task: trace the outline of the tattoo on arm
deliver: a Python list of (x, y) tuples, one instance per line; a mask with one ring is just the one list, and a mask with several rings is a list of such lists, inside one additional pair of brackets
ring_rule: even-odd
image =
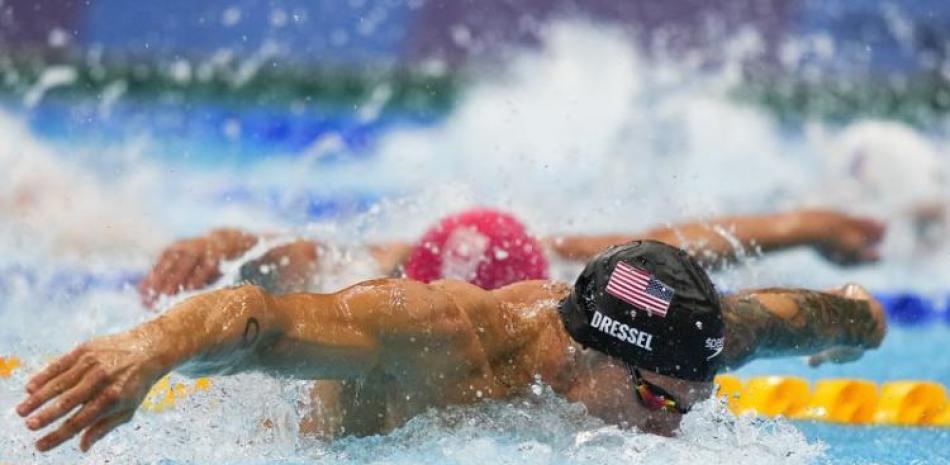
[[(868, 302), (820, 292), (795, 290), (769, 289), (724, 299), (723, 315), (726, 327), (725, 353), (727, 366), (735, 368), (758, 356), (804, 355), (837, 345), (864, 346), (875, 331), (877, 323), (869, 310)], [(763, 302), (770, 296), (784, 298), (789, 305), (779, 308), (771, 308)]]
[(258, 322), (256, 318), (252, 317), (248, 319), (242, 339), (242, 347), (246, 348), (252, 346), (257, 340), (259, 336), (260, 331), (260, 327)]

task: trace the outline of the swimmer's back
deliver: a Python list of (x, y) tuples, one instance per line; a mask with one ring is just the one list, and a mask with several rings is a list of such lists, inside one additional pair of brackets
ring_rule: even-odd
[[(490, 292), (463, 281), (441, 280), (430, 284), (432, 289), (447, 295), (468, 320), (489, 363), (487, 373), (491, 380), (476, 398), (504, 398), (521, 393), (540, 375), (545, 382), (555, 387), (570, 381), (558, 379), (564, 372), (564, 348), (570, 344), (558, 321), (557, 304), (570, 290), (565, 285), (548, 281), (530, 281), (518, 283)], [(399, 426), (413, 416), (436, 404), (466, 403), (458, 398), (469, 384), (461, 379), (431, 378), (423, 385), (412, 382), (424, 376), (418, 373), (409, 377), (397, 375), (399, 362), (377, 367), (367, 376), (358, 380), (319, 381), (311, 393), (313, 413), (301, 424), (302, 431), (327, 438), (348, 434), (364, 435), (382, 433)]]

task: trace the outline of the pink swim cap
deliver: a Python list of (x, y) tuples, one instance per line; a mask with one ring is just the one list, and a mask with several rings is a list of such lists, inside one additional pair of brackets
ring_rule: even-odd
[(485, 289), (495, 289), (518, 281), (548, 278), (548, 264), (540, 243), (526, 232), (524, 226), (513, 216), (507, 213), (485, 208), (476, 208), (443, 218), (437, 225), (426, 232), (412, 250), (405, 264), (406, 277), (424, 282), (447, 278), (464, 280)]

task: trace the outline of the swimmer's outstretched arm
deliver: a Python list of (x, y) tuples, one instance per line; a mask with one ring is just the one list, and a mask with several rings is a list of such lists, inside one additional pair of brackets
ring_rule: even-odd
[[(213, 283), (221, 277), (220, 262), (239, 258), (259, 243), (263, 237), (237, 229), (223, 228), (214, 230), (203, 236), (181, 240), (166, 248), (148, 274), (139, 284), (138, 288), (143, 304), (151, 308), (162, 295), (173, 295), (183, 291), (200, 289)], [(263, 287), (272, 292), (288, 292), (300, 288), (313, 275), (318, 259), (318, 244), (313, 240), (301, 239), (272, 248), (260, 258), (244, 265), (241, 270), (242, 278), (249, 283)]]
[(657, 240), (689, 250), (699, 259), (709, 265), (736, 260), (740, 255), (774, 251), (800, 246), (812, 246), (829, 260), (841, 264), (850, 264), (876, 260), (878, 256), (876, 247), (883, 235), (884, 229), (883, 225), (871, 219), (855, 217), (832, 211), (818, 210), (802, 210), (776, 214), (727, 217), (654, 229), (642, 233), (589, 236), (568, 236), (550, 239), (546, 241), (556, 253), (566, 259), (586, 261), (607, 247), (636, 240)]
[(765, 289), (740, 293), (722, 298), (723, 314), (726, 329), (724, 353), (726, 367), (736, 368), (755, 358), (800, 355), (810, 355), (809, 363), (815, 366), (827, 361), (840, 363), (855, 360), (866, 350), (879, 347), (886, 332), (886, 321), (880, 304), (863, 288), (853, 284), (827, 292), (781, 289)]
[[(258, 235), (237, 229), (223, 228), (214, 230), (203, 236), (181, 240), (173, 244), (163, 251), (149, 273), (138, 285), (141, 300), (146, 307), (152, 307), (162, 295), (170, 296), (185, 291), (201, 289), (215, 282), (221, 277), (220, 268), (221, 262), (241, 257), (261, 241), (266, 235)], [(317, 274), (321, 247), (319, 242), (309, 239), (300, 239), (272, 248), (259, 258), (242, 265), (240, 273), (243, 282), (261, 287), (272, 293), (285, 293), (306, 290), (308, 285)], [(368, 245), (368, 249), (379, 266), (382, 275), (396, 268), (410, 251), (412, 245), (395, 241)]]
[[(80, 445), (84, 451), (108, 432), (130, 419), (152, 385), (176, 367), (195, 375), (227, 374), (255, 370), (308, 379), (327, 379), (360, 376), (377, 367), (408, 369), (415, 364), (424, 366), (426, 375), (463, 380), (471, 389), (452, 394), (454, 401), (475, 400), (477, 390), (491, 392), (487, 357), (461, 304), (499, 308), (491, 293), (469, 286), (450, 283), (428, 285), (406, 280), (369, 281), (333, 294), (298, 294), (274, 297), (256, 287), (248, 286), (211, 292), (186, 300), (156, 319), (125, 332), (89, 341), (53, 362), (27, 383), (28, 398), (16, 408), (30, 430), (39, 430), (62, 418), (69, 417), (57, 430), (41, 438), (35, 445), (41, 451), (49, 450), (84, 430)], [(463, 286), (448, 293), (444, 287)], [(45, 403), (47, 408), (35, 413)]]

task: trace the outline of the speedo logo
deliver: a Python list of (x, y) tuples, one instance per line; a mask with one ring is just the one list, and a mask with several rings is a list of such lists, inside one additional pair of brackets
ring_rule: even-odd
[(651, 343), (653, 335), (614, 320), (607, 316), (603, 315), (596, 310), (590, 322), (591, 326), (602, 332), (620, 340), (649, 351), (652, 351)]

